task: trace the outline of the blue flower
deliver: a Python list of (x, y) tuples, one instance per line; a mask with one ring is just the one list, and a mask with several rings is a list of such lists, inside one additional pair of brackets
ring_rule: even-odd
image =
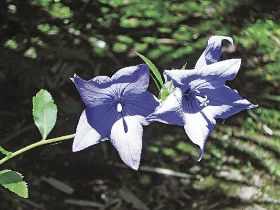
[(79, 151), (100, 142), (103, 138), (107, 137), (118, 152), (121, 158), (127, 165), (136, 170), (138, 169), (141, 157), (143, 126), (148, 124), (145, 118), (154, 111), (159, 104), (158, 100), (147, 90), (149, 83), (149, 76), (150, 72), (148, 66), (144, 65), (133, 66), (121, 69), (110, 78), (106, 76), (98, 76), (88, 81), (82, 79), (76, 75), (72, 79), (76, 86), (85, 105), (85, 110), (81, 116), (77, 127), (76, 134), (73, 144), (73, 151)]
[(217, 118), (225, 119), (245, 109), (255, 108), (256, 106), (240, 96), (237, 91), (232, 89), (225, 85), (226, 80), (233, 80), (238, 72), (241, 63), (241, 59), (231, 59), (207, 65), (203, 65), (192, 70), (165, 70), (164, 74), (166, 81), (172, 81), (174, 86), (174, 90), (162, 103), (147, 119), (151, 122), (157, 121), (169, 124), (184, 126), (185, 131), (191, 141), (200, 147), (199, 161), (202, 157), (206, 141), (208, 136), (215, 126)]

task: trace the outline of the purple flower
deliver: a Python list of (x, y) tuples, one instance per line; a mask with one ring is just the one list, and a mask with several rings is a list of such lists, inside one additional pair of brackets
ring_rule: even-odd
[(255, 108), (256, 106), (240, 96), (237, 91), (232, 89), (225, 85), (226, 80), (233, 80), (238, 72), (241, 63), (241, 59), (231, 59), (196, 68), (192, 70), (165, 70), (164, 74), (166, 81), (173, 80), (174, 90), (162, 103), (148, 118), (149, 122), (157, 121), (169, 124), (184, 126), (185, 131), (191, 141), (199, 146), (201, 151), (199, 157), (199, 161), (202, 157), (205, 144), (208, 136), (215, 126), (217, 118), (225, 119), (245, 109)]
[(208, 41), (208, 44), (206, 48), (198, 60), (195, 66), (195, 68), (199, 68), (200, 67), (218, 62), (220, 59), (222, 47), (222, 41), (225, 40), (229, 41), (231, 44), (232, 45), (233, 45), (233, 41), (231, 37), (225, 36), (211, 36)]
[(154, 111), (159, 104), (158, 100), (147, 90), (149, 83), (149, 76), (150, 72), (148, 66), (144, 65), (133, 66), (121, 69), (110, 78), (106, 76), (98, 76), (88, 81), (83, 80), (79, 77), (75, 75), (72, 79), (76, 86), (85, 105), (85, 110), (81, 116), (78, 124), (75, 138), (73, 144), (73, 151), (80, 151), (92, 145), (99, 143), (103, 138), (107, 137), (118, 152), (121, 158), (127, 165), (136, 170), (138, 169), (141, 157), (143, 125), (147, 125), (148, 123), (145, 118)]

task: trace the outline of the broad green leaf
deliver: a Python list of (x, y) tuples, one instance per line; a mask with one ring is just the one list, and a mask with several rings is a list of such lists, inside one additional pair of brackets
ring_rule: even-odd
[(27, 184), (24, 180), (23, 182), (23, 176), (19, 173), (15, 171), (7, 170), (3, 170), (1, 171), (0, 172), (0, 184), (4, 187), (20, 196), (24, 198), (28, 198), (28, 191)]
[(144, 60), (144, 61), (150, 68), (154, 76), (155, 77), (152, 77), (156, 84), (159, 89), (163, 87), (164, 83), (161, 75), (159, 71), (156, 66), (152, 63), (152, 61), (147, 58), (143, 55), (140, 54), (136, 52), (139, 57)]
[(46, 139), (49, 133), (50, 133), (54, 126), (56, 121), (57, 115), (57, 108), (49, 92), (45, 90), (40, 90), (33, 98), (33, 115), (34, 121), (39, 130), (41, 134), (43, 139)]
[(12, 155), (12, 152), (8, 151), (1, 146), (0, 147), (0, 153), (4, 155), (9, 157), (10, 156)]

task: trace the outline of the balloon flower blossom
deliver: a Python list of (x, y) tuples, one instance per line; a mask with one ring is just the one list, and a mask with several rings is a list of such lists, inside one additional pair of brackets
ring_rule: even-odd
[(106, 76), (98, 76), (90, 80), (86, 81), (75, 75), (72, 79), (84, 103), (85, 108), (79, 120), (73, 145), (73, 151), (79, 151), (98, 143), (104, 138), (108, 138), (117, 151), (122, 160), (133, 169), (137, 170), (139, 166), (141, 156), (142, 144), (143, 125), (147, 125), (146, 117), (152, 113), (159, 104), (158, 100), (147, 90), (149, 83), (150, 70), (146, 64), (128, 67), (119, 70), (110, 78)]
[(163, 123), (172, 124), (183, 126), (186, 133), (192, 142), (196, 144), (200, 147), (199, 161), (202, 157), (206, 141), (208, 136), (214, 128), (216, 123), (217, 118), (225, 119), (245, 109), (255, 108), (256, 106), (240, 96), (237, 92), (224, 84), (229, 80), (233, 80), (237, 74), (240, 67), (241, 61), (240, 59), (231, 59), (218, 62), (221, 52), (221, 44), (223, 39), (226, 39), (232, 43), (232, 39), (230, 37), (214, 36), (209, 39), (207, 48), (202, 54), (197, 63), (195, 68), (191, 70), (165, 70), (164, 75), (166, 82), (172, 81), (174, 87), (172, 92), (161, 104), (147, 119), (151, 122), (158, 121)]

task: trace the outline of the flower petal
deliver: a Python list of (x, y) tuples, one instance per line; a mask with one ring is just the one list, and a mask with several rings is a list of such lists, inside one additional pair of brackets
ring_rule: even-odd
[(233, 45), (233, 41), (231, 37), (225, 36), (211, 36), (208, 41), (208, 44), (206, 48), (198, 60), (195, 66), (195, 68), (199, 68), (204, 66), (207, 65), (218, 62), (220, 58), (221, 54), (222, 46), (222, 41), (225, 40), (229, 41), (231, 44), (232, 45)]
[(185, 110), (184, 117), (184, 124), (185, 122), (184, 128), (186, 133), (192, 142), (200, 147), (200, 152), (198, 161), (200, 161), (203, 155), (205, 145), (207, 138), (215, 126), (215, 119), (207, 117), (195, 101), (195, 99), (190, 99), (192, 100), (184, 101), (184, 105), (183, 105)]
[(204, 108), (203, 107), (203, 112), (208, 116), (210, 116), (216, 119), (219, 118), (225, 119), (237, 113), (246, 109), (250, 109), (258, 106), (251, 103), (247, 100), (240, 96), (236, 90), (232, 90), (232, 89), (226, 86), (222, 86), (222, 87), (215, 89), (210, 90), (208, 89), (200, 89), (200, 93), (207, 95), (207, 98), (209, 101), (208, 105)]
[(142, 64), (140, 65), (127, 67), (119, 70), (111, 77), (111, 79), (114, 84), (118, 83), (122, 84), (121, 90), (125, 93), (127, 92), (132, 93), (140, 93), (146, 91), (148, 87), (149, 83), (149, 79), (150, 73), (149, 68), (146, 64)]
[[(140, 162), (141, 157), (142, 143), (142, 139), (143, 129), (141, 124), (138, 119), (138, 117), (132, 116), (127, 116), (115, 122), (112, 128), (110, 136), (110, 140), (112, 144), (118, 152), (119, 155), (125, 164), (136, 170), (138, 170)], [(124, 127), (124, 123), (126, 124)]]
[(131, 116), (135, 115), (139, 115), (145, 117), (146, 117), (155, 111), (156, 107), (160, 106), (159, 105), (159, 101), (154, 95), (147, 91), (139, 94), (131, 94), (127, 95), (125, 102), (125, 108), (126, 114)]
[(98, 76), (92, 79), (87, 81), (82, 79), (76, 75), (75, 74), (72, 80), (78, 90), (81, 97), (84, 103), (87, 107), (91, 107), (105, 103), (109, 100), (111, 100), (114, 95), (114, 93), (110, 87), (112, 83), (110, 78), (106, 76)]
[(100, 134), (102, 138), (107, 137), (110, 133), (112, 126), (117, 120), (121, 118), (121, 114), (117, 112), (117, 107), (112, 107), (114, 106), (111, 103), (105, 104), (89, 108), (86, 108), (85, 111), (88, 121), (91, 127), (92, 127)]
[(201, 68), (188, 71), (189, 70), (165, 70), (164, 73), (167, 80), (173, 80), (174, 87), (179, 87), (184, 91), (189, 89), (193, 90), (203, 88), (214, 89), (223, 86), (227, 80), (233, 80), (238, 72), (241, 64), (241, 59), (230, 59), (209, 65), (208, 65)]
[(199, 161), (201, 160), (203, 155), (204, 151), (205, 144), (209, 135), (214, 128), (215, 124), (207, 119), (201, 112), (197, 112), (197, 113), (186, 114), (184, 119), (185, 123), (185, 124), (184, 128), (186, 133), (192, 142), (200, 147), (200, 152), (198, 160)]
[(88, 147), (96, 144), (100, 142), (101, 138), (100, 134), (93, 128), (90, 126), (87, 120), (86, 115), (84, 110), (80, 117), (76, 131), (76, 132), (72, 147), (72, 151), (75, 152), (82, 150)]
[(183, 126), (184, 125), (183, 116), (183, 112), (181, 107), (182, 105), (182, 93), (180, 89), (176, 88), (162, 103), (152, 114), (147, 117), (148, 122), (153, 122), (157, 121), (168, 124), (179, 125)]

